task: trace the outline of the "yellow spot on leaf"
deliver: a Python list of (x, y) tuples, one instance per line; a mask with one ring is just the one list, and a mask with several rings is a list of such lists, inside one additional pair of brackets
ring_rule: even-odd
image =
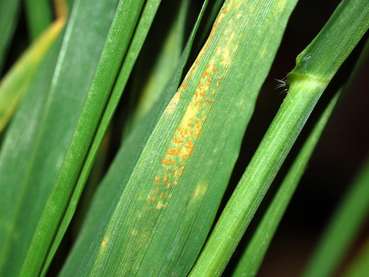
[(158, 201), (157, 206), (156, 204), (156, 209), (158, 209), (159, 210), (167, 207), (167, 204), (163, 203), (162, 201)]
[[(208, 38), (177, 92), (173, 97), (166, 108), (165, 115), (170, 116), (176, 112), (179, 103), (187, 105), (184, 113), (172, 136), (171, 140), (164, 155), (160, 158), (161, 167), (155, 175), (153, 182), (156, 188), (160, 188), (160, 191), (150, 192), (148, 199), (151, 206), (159, 210), (167, 207), (173, 188), (180, 183), (180, 180), (183, 175), (187, 162), (194, 153), (197, 144), (213, 106), (216, 102), (216, 97), (219, 90), (218, 88), (226, 77), (228, 69), (231, 65), (239, 45), (239, 35), (234, 33), (234, 26), (237, 22), (242, 21), (236, 14), (240, 14), (239, 8), (243, 0), (229, 0), (223, 7), (214, 25)], [(199, 183), (193, 192), (192, 198), (197, 199), (203, 196), (207, 190), (207, 183)], [(223, 34), (219, 40), (217, 34), (221, 32)], [(226, 16), (229, 20), (222, 22)], [(182, 94), (188, 94), (183, 98)], [(191, 96), (189, 103), (187, 98)], [(205, 65), (203, 60), (208, 61)]]
[(108, 244), (108, 240), (109, 242), (108, 238), (103, 238), (103, 240), (102, 240), (100, 245), (101, 247), (102, 248), (106, 248)]
[(199, 198), (203, 197), (204, 196), (206, 192), (208, 187), (207, 183), (201, 182), (195, 187), (195, 189), (193, 193), (192, 197), (196, 199)]
[(175, 111), (178, 104), (180, 100), (180, 94), (178, 91), (172, 98), (165, 110), (164, 113), (167, 114), (171, 114), (175, 112), (173, 111)]

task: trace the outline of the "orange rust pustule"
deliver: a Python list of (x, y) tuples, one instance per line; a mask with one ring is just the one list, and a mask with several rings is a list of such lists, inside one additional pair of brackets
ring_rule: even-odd
[[(204, 45), (177, 92), (168, 106), (167, 113), (170, 117), (175, 112), (178, 101), (182, 101), (181, 96), (182, 92), (191, 93), (189, 89), (196, 85), (192, 97), (180, 122), (175, 130), (165, 153), (160, 160), (161, 166), (154, 178), (153, 182), (159, 190), (152, 190), (155, 201), (151, 202), (156, 209), (163, 209), (167, 207), (168, 201), (171, 195), (170, 191), (178, 184), (186, 166), (187, 162), (193, 154), (198, 140), (201, 135), (205, 122), (209, 115), (212, 107), (215, 103), (217, 90), (225, 79), (229, 67), (238, 47), (238, 42), (233, 30), (233, 21), (238, 19), (232, 19), (223, 26), (221, 31), (219, 28), (225, 16), (239, 4), (237, 1), (228, 1), (227, 5), (223, 7), (218, 17), (213, 26), (208, 39)], [(223, 34), (216, 46), (210, 49), (216, 35), (220, 30)], [(200, 62), (205, 57), (211, 55), (204, 69), (200, 69)], [(200, 74), (200, 80), (195, 84), (194, 76)], [(196, 196), (201, 195), (197, 191)]]

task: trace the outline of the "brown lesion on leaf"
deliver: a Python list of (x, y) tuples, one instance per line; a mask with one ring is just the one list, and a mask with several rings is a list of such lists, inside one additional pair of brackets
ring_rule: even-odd
[[(212, 29), (209, 37), (187, 75), (165, 111), (165, 114), (169, 115), (174, 113), (183, 93), (191, 93), (190, 88), (196, 87), (193, 91), (192, 97), (188, 105), (180, 122), (175, 130), (166, 152), (161, 159), (161, 168), (154, 178), (155, 189), (153, 188), (149, 195), (148, 200), (157, 210), (167, 208), (172, 189), (178, 184), (184, 172), (187, 162), (193, 154), (198, 140), (201, 135), (205, 122), (209, 115), (212, 107), (216, 102), (216, 98), (217, 90), (227, 75), (228, 67), (230, 66), (238, 47), (238, 37), (234, 30), (234, 25), (239, 19), (230, 15), (228, 21), (219, 29), (226, 15), (232, 11), (238, 13), (237, 9), (242, 1), (235, 0), (228, 2), (222, 9)], [(198, 198), (203, 196), (207, 190), (207, 185), (202, 184), (197, 186), (192, 195), (193, 198)], [(210, 49), (217, 32), (222, 32), (221, 38), (216, 42), (217, 46)], [(200, 63), (204, 63), (203, 58), (211, 56), (204, 68)], [(194, 76), (200, 76), (199, 80), (194, 78)]]

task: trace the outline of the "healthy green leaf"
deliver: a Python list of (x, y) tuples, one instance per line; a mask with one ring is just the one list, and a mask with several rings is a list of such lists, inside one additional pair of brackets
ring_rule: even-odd
[(0, 133), (2, 131), (10, 119), (20, 101), (27, 90), (30, 83), (42, 59), (50, 47), (58, 36), (64, 25), (65, 19), (61, 18), (48, 28), (38, 40), (34, 42), (11, 69), (0, 83)]
[[(256, 231), (253, 235), (250, 242), (248, 243), (240, 261), (239, 261), (234, 274), (236, 276), (255, 276), (277, 228), (300, 180), (306, 169), (307, 165), (322, 132), (336, 104), (338, 99), (342, 93), (342, 90), (346, 90), (352, 83), (365, 62), (369, 53), (369, 42), (360, 56), (344, 88), (338, 91), (327, 106), (320, 117), (298, 154), (288, 173), (282, 182), (277, 192), (258, 226)], [(319, 274), (313, 274), (310, 276), (319, 276)], [(321, 263), (323, 264), (327, 267), (327, 263)], [(331, 252), (337, 253), (338, 251)]]
[[(28, 154), (17, 151), (12, 151), (11, 146), (2, 148), (0, 172), (0, 187), (6, 196), (0, 208), (3, 227), (0, 236), (2, 254), (0, 263), (7, 276), (23, 275), (28, 274), (33, 275), (39, 273), (70, 195), (72, 189), (75, 184), (71, 181), (78, 172), (78, 161), (83, 160), (83, 147), (75, 149), (70, 149), (72, 142), (79, 138), (76, 134), (84, 134), (77, 126), (81, 111), (85, 105), (90, 85), (94, 77), (96, 69), (116, 7), (117, 1), (96, 1), (92, 6), (90, 0), (75, 1), (71, 17), (64, 38), (55, 72), (40, 121), (35, 134), (27, 150)], [(24, 157), (28, 157), (25, 167), (19, 167), (16, 163), (23, 163)], [(29, 106), (29, 113), (34, 112), (33, 107)], [(74, 170), (70, 170), (65, 165), (70, 165)], [(99, 18), (99, 23), (95, 24), (95, 18)], [(87, 143), (81, 139), (79, 143)], [(15, 161), (10, 164), (9, 160)]]
[(29, 161), (23, 157), (30, 158), (35, 155), (33, 148), (35, 144), (36, 131), (40, 125), (40, 121), (46, 102), (60, 46), (60, 40), (46, 55), (29, 86), (29, 88), (6, 134), (0, 155), (0, 193), (2, 196), (2, 205), (0, 205), (0, 242), (1, 246), (0, 253), (0, 276), (11, 276), (13, 272), (17, 272), (19, 266), (17, 260), (26, 251), (26, 247), (19, 243), (16, 247), (17, 251), (11, 251), (10, 246), (21, 239), (20, 232), (14, 229), (14, 223), (11, 219), (15, 220), (15, 217), (22, 207), (22, 195), (27, 193), (26, 187), (17, 186), (17, 191), (8, 185), (16, 184), (20, 184), (23, 176), (19, 175), (9, 176), (9, 170), (16, 168), (18, 172), (26, 172), (29, 168)]
[(303, 175), (309, 160), (330, 117), (339, 97), (340, 93), (337, 93), (331, 100), (320, 117), (304, 144), (286, 176), (282, 182), (277, 192), (257, 227), (256, 231), (252, 236), (251, 241), (247, 244), (246, 249), (236, 267), (234, 274), (235, 277), (246, 276), (256, 276), (265, 254), (276, 230), (295, 191), (300, 180)]
[[(167, 83), (175, 71), (183, 50), (185, 35), (185, 28), (187, 21), (187, 17), (189, 5), (189, 1), (178, 1), (167, 5), (166, 10), (162, 10), (162, 14), (158, 14), (158, 18), (162, 18), (158, 25), (152, 30), (155, 35), (151, 40), (156, 40), (161, 44), (159, 51), (155, 53), (155, 57), (153, 58), (152, 45), (147, 45), (143, 49), (135, 67), (133, 82), (133, 90), (137, 95), (138, 99), (130, 119), (128, 129), (134, 126), (150, 111), (152, 107), (159, 98)], [(165, 13), (169, 12), (173, 13), (173, 22), (168, 22)], [(148, 68), (148, 62), (154, 59), (151, 68)], [(169, 24), (169, 26), (164, 26)]]
[(25, 3), (26, 8), (27, 24), (31, 37), (34, 41), (49, 25), (52, 21), (52, 11), (50, 1), (46, 0), (26, 0)]
[[(79, 199), (92, 167), (99, 147), (103, 139), (113, 114), (117, 106), (138, 55), (140, 51), (158, 8), (161, 0), (150, 0), (145, 3), (142, 13), (138, 23), (132, 40), (125, 40), (119, 37), (126, 38), (127, 32), (127, 27), (123, 24), (127, 24), (127, 13), (131, 16), (139, 16), (132, 13), (132, 7), (142, 8), (143, 2), (138, 6), (138, 1), (133, 1), (129, 2), (121, 1), (115, 18), (109, 33), (98, 71), (90, 92), (91, 98), (86, 101), (86, 106), (90, 106), (89, 109), (85, 109), (80, 121), (80, 128), (88, 133), (93, 134), (94, 129), (90, 128), (91, 121), (97, 123), (96, 133), (82, 168), (79, 173), (77, 183), (74, 188), (67, 207), (64, 214), (47, 259), (46, 266), (50, 263), (53, 256), (69, 224), (76, 209)], [(83, 140), (80, 138), (75, 138), (75, 151), (80, 151), (81, 147), (85, 147)], [(116, 79), (111, 77), (116, 75), (119, 70), (117, 60), (124, 59), (117, 81), (113, 83)], [(65, 168), (64, 173), (69, 174), (74, 167), (72, 163), (70, 168)], [(104, 107), (105, 108), (100, 122), (98, 117), (100, 110)], [(123, 46), (126, 42), (131, 42), (127, 50)], [(111, 95), (106, 95), (105, 91), (110, 91), (114, 85)], [(126, 52), (125, 58), (120, 56)], [(113, 59), (116, 63), (111, 63)], [(108, 102), (105, 107), (106, 100)], [(132, 5), (131, 7), (125, 5)]]
[[(369, 177), (368, 173), (369, 163), (363, 168), (357, 179), (347, 192), (326, 230), (314, 254), (305, 271), (304, 276), (331, 276), (343, 258), (363, 222), (369, 211), (369, 200), (367, 196), (369, 193)], [(368, 39), (362, 53), (359, 58), (358, 64), (353, 71), (352, 76), (354, 76), (358, 73), (369, 57), (369, 41)]]
[[(125, 151), (120, 152), (105, 180), (94, 203), (94, 209), (61, 275), (70, 276), (74, 274), (84, 275), (177, 275), (184, 276), (190, 269), (200, 250), (209, 230), (239, 151), (243, 133), (253, 110), (257, 94), (271, 65), (285, 26), (296, 1), (290, 1), (278, 6), (271, 5), (269, 0), (257, 4), (252, 1), (231, 1), (226, 2), (213, 28), (211, 35), (179, 89), (153, 127), (153, 131), (145, 141), (139, 140), (140, 152)], [(265, 34), (271, 27), (277, 26), (276, 31), (265, 39)], [(255, 8), (259, 12), (251, 13)], [(143, 125), (139, 128), (151, 128)]]
[(5, 55), (17, 23), (18, 13), (20, 2), (19, 0), (0, 0), (0, 32), (1, 36), (0, 43), (0, 73), (1, 73), (5, 59)]
[(321, 95), (331, 79), (358, 42), (369, 28), (369, 6), (367, 0), (348, 0), (341, 3), (319, 34), (303, 52), (298, 56), (294, 70), (288, 75), (289, 91), (279, 110), (231, 197), (221, 215), (205, 247), (190, 276), (217, 276), (221, 274), (232, 255), (238, 243), (249, 224), (255, 212), (292, 146)]

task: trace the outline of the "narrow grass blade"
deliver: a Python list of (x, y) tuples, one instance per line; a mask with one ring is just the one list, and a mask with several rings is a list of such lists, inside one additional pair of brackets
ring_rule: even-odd
[(322, 30), (307, 48), (298, 56), (294, 70), (288, 75), (289, 91), (270, 127), (261, 142), (256, 152), (221, 215), (203, 251), (190, 276), (217, 276), (221, 274), (227, 264), (265, 194), (309, 116), (325, 88), (340, 66), (365, 33), (369, 27), (369, 6), (367, 0), (348, 0), (341, 3)]
[[(157, 120), (176, 91), (179, 85), (186, 65), (189, 58), (194, 41), (208, 1), (205, 1), (194, 28), (187, 43), (176, 71), (173, 77), (168, 84), (163, 94), (158, 102), (153, 106), (152, 110), (144, 118), (142, 122), (134, 127), (124, 143), (124, 147), (118, 153), (114, 163), (116, 168), (127, 168), (128, 173), (134, 165), (141, 151), (152, 131)], [(115, 196), (120, 195), (124, 187), (117, 183), (110, 183), (111, 184), (108, 188), (105, 183), (109, 183), (105, 181), (100, 187), (101, 188), (96, 197), (89, 213), (83, 230), (85, 232), (80, 235), (82, 239), (87, 241), (87, 243), (79, 241), (80, 245), (76, 246), (63, 270), (62, 275), (70, 276), (77, 272), (83, 275), (84, 267), (80, 267), (85, 263), (81, 259), (87, 256), (80, 256), (80, 247), (84, 248), (86, 245), (95, 239), (97, 229), (101, 228), (103, 215), (107, 206), (116, 204), (112, 200)], [(97, 153), (100, 139), (102, 139), (104, 133), (100, 127), (87, 159), (65, 217), (65, 220), (70, 220), (77, 205), (79, 195), (86, 180), (93, 164), (94, 157)]]
[[(2, 149), (2, 159), (0, 169), (0, 187), (6, 196), (0, 208), (0, 214), (5, 227), (0, 235), (2, 269), (7, 276), (30, 275), (35, 275), (39, 274), (45, 259), (59, 222), (74, 184), (69, 180), (74, 177), (73, 171), (78, 171), (75, 160), (83, 159), (83, 147), (75, 151), (72, 159), (67, 154), (77, 131), (83, 132), (76, 127), (82, 109), (85, 105), (86, 97), (95, 72), (118, 1), (96, 1), (92, 6), (90, 0), (76, 1), (64, 36), (63, 43), (47, 98), (36, 132), (32, 139), (32, 145), (25, 152), (13, 151), (10, 144)], [(16, 163), (23, 164), (24, 157), (28, 157), (27, 162), (24, 167), (19, 167)], [(73, 170), (64, 167), (66, 162), (73, 167)], [(30, 113), (35, 112), (31, 106), (27, 106)], [(100, 24), (93, 24), (98, 17)], [(67, 179), (63, 175), (68, 174)]]
[(369, 193), (369, 164), (367, 161), (357, 178), (347, 192), (325, 231), (314, 255), (308, 266), (306, 271), (303, 276), (323, 277), (332, 275), (347, 251), (351, 243), (357, 234), (362, 223), (363, 223), (369, 212), (369, 201), (368, 197)]
[(269, 245), (280, 222), (299, 182), (304, 173), (310, 158), (328, 121), (340, 95), (339, 91), (332, 99), (320, 117), (314, 128), (304, 144), (285, 178), (284, 179), (261, 221), (257, 227), (256, 231), (252, 236), (251, 240), (247, 245), (245, 251), (237, 265), (233, 276), (237, 277), (244, 276), (256, 276), (259, 268), (262, 262)]
[[(343, 200), (328, 226), (314, 254), (305, 271), (304, 276), (331, 276), (343, 258), (360, 227), (364, 219), (368, 215), (369, 209), (369, 198), (365, 196), (369, 195), (369, 175), (365, 173), (369, 167), (369, 162), (368, 165), (362, 169), (360, 176), (345, 195)], [(369, 57), (369, 42), (368, 40), (359, 59), (358, 64), (355, 68), (352, 74), (354, 76), (367, 61)]]
[(368, 214), (369, 210), (369, 201), (367, 196), (369, 193), (369, 175), (368, 173), (369, 163), (366, 163), (357, 179), (345, 195), (341, 203), (327, 227), (316, 250), (305, 271), (303, 276), (331, 276), (344, 257), (358, 232), (361, 225)]
[(200, 36), (201, 36), (200, 41), (200, 42), (205, 41), (218, 14), (221, 8), (224, 3), (224, 0), (215, 0), (210, 4), (205, 16), (206, 20), (207, 19), (201, 27)]
[[(17, 251), (9, 253), (9, 249), (14, 242), (20, 239), (20, 233), (14, 230), (11, 219), (15, 217), (17, 213), (17, 209), (21, 202), (22, 195), (26, 192), (25, 187), (20, 186), (23, 175), (18, 175), (8, 176), (16, 168), (18, 172), (27, 172), (29, 165), (29, 161), (23, 157), (32, 157), (35, 143), (36, 131), (40, 125), (40, 121), (45, 105), (58, 55), (60, 44), (60, 39), (46, 55), (30, 84), (28, 90), (13, 119), (6, 134), (0, 155), (0, 193), (2, 196), (2, 205), (0, 205), (0, 243), (1, 247), (0, 252), (0, 276), (14, 276), (13, 273), (17, 271), (19, 266), (17, 261), (22, 252), (26, 250), (19, 245)], [(17, 190), (12, 189), (11, 185), (17, 184)]]
[[(133, 90), (137, 95), (138, 99), (128, 124), (129, 129), (136, 125), (151, 109), (161, 94), (170, 78), (175, 71), (183, 50), (185, 37), (185, 30), (189, 5), (189, 1), (178, 1), (165, 6), (166, 10), (162, 10), (162, 14), (158, 14), (158, 18), (162, 18), (161, 22), (152, 30), (155, 35), (150, 39), (158, 41), (159, 47), (158, 52), (155, 53), (155, 57), (152, 63), (153, 48), (151, 44), (143, 48), (134, 70), (133, 75)], [(168, 12), (172, 13), (172, 22), (168, 22)], [(147, 68), (151, 61), (152, 65), (151, 68)], [(170, 24), (170, 26), (163, 26)]]
[[(257, 228), (246, 248), (236, 268), (234, 276), (255, 276), (262, 262), (264, 256), (268, 248), (278, 226), (300, 180), (304, 173), (310, 158), (318, 141), (320, 136), (323, 131), (340, 96), (351, 84), (367, 59), (369, 52), (369, 43), (368, 43), (360, 56), (344, 88), (339, 90), (327, 106), (320, 117), (298, 154), (288, 173), (282, 182), (277, 192)], [(319, 276), (315, 274), (310, 276)]]
[(18, 15), (18, 11), (20, 3), (20, 0), (0, 0), (0, 32), (1, 36), (0, 43), (0, 74), (2, 70), (5, 59), (6, 51), (9, 46), (13, 33), (16, 27)]
[[(94, 205), (95, 214), (90, 217), (61, 275), (70, 276), (77, 273), (82, 276), (89, 275), (129, 276), (134, 275), (174, 275), (185, 276), (192, 266), (208, 233), (238, 154), (243, 134), (253, 110), (257, 94), (268, 72), (279, 44), (289, 16), (297, 1), (287, 1), (280, 7), (281, 2), (260, 1), (256, 4), (252, 1), (232, 1), (226, 1), (215, 23), (210, 36), (179, 89), (153, 127), (152, 132), (138, 154), (127, 151), (125, 156), (120, 153), (102, 185)], [(275, 31), (266, 39), (265, 35), (272, 26), (278, 26)], [(131, 162), (130, 166), (122, 167), (124, 160)], [(106, 195), (113, 196), (107, 201)], [(160, 256), (156, 253), (167, 253)]]
[[(369, 258), (369, 242), (367, 241), (357, 257), (355, 257), (353, 262), (349, 265), (347, 270), (346, 270), (342, 276), (349, 277), (363, 277), (367, 276), (368, 272)], [(368, 175), (367, 182), (368, 183), (369, 181), (369, 177)]]
[[(143, 10), (134, 32), (133, 37), (129, 40), (124, 41), (125, 43), (130, 42), (126, 49), (122, 46), (122, 38), (116, 39), (120, 35), (126, 36), (127, 32), (125, 25), (127, 22), (127, 14), (134, 10), (125, 5), (133, 5), (137, 7), (138, 2), (132, 0), (132, 2), (121, 1), (114, 21), (111, 28), (107, 39), (108, 43), (105, 47), (97, 73), (98, 78), (96, 78), (90, 89), (91, 98), (86, 100), (86, 105), (90, 108), (84, 110), (79, 123), (79, 128), (91, 136), (94, 135), (90, 149), (86, 149), (85, 146), (90, 146), (90, 141), (87, 145), (81, 137), (75, 139), (75, 144), (71, 147), (75, 150), (69, 152), (72, 157), (82, 149), (89, 151), (78, 171), (70, 164), (63, 170), (64, 174), (69, 175), (71, 171), (75, 172), (76, 184), (68, 200), (68, 204), (59, 225), (58, 229), (51, 246), (44, 269), (46, 270), (70, 222), (75, 211), (81, 194), (89, 175), (99, 147), (103, 139), (113, 114), (118, 104), (123, 92), (131, 71), (144, 42), (161, 0), (150, 0), (145, 3), (141, 2), (140, 8)], [(121, 68), (116, 83), (112, 76), (116, 76), (119, 70)], [(123, 64), (117, 63), (115, 59), (123, 59)], [(97, 125), (94, 129), (90, 127), (94, 124), (89, 123), (92, 122)], [(112, 90), (111, 94), (107, 95), (106, 92)], [(82, 133), (86, 139), (90, 137)], [(102, 112), (102, 119), (100, 120), (99, 116)], [(119, 53), (122, 49), (126, 50), (120, 54)], [(122, 53), (127, 53), (121, 57)], [(82, 163), (82, 158), (78, 160)], [(113, 59), (115, 63), (111, 64)]]
[(59, 35), (63, 27), (65, 22), (64, 18), (61, 18), (49, 27), (42, 35), (39, 39), (34, 42), (31, 46), (22, 56), (7, 74), (1, 82), (0, 85), (0, 133), (2, 131), (10, 119), (20, 101), (27, 90), (30, 83), (40, 63), (50, 47)]
[(46, 0), (26, 0), (25, 3), (27, 20), (27, 24), (32, 40), (36, 39), (50, 24), (52, 21), (52, 11), (50, 1)]

